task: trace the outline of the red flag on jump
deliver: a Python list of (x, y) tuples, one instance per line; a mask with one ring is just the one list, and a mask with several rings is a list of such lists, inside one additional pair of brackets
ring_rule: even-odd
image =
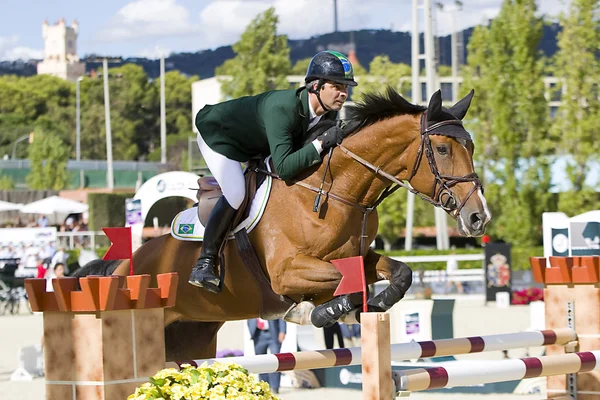
[(367, 298), (366, 283), (364, 271), (364, 260), (362, 256), (356, 256), (342, 259), (331, 260), (331, 262), (338, 271), (342, 274), (342, 278), (334, 294), (336, 296), (350, 293), (363, 292), (363, 311), (367, 312)]
[(118, 227), (116, 228), (102, 228), (108, 238), (111, 242), (111, 245), (102, 259), (105, 260), (111, 260), (130, 259), (130, 275), (133, 275), (132, 241), (131, 232), (131, 227)]

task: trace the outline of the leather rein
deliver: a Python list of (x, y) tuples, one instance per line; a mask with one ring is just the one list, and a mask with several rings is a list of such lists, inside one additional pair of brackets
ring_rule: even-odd
[[(394, 183), (386, 188), (373, 204), (364, 206), (359, 203), (355, 203), (328, 191), (323, 190), (325, 180), (333, 153), (333, 148), (330, 148), (327, 163), (320, 187), (318, 188), (302, 181), (293, 181), (293, 183), (317, 193), (313, 209), (314, 213), (318, 211), (322, 195), (357, 209), (363, 213), (361, 230), (359, 255), (364, 255), (365, 241), (367, 237), (366, 232), (368, 215), (380, 205), (384, 200), (401, 187), (406, 189), (434, 206), (442, 208), (455, 218), (471, 196), (482, 186), (477, 174), (473, 172), (462, 177), (440, 174), (435, 161), (430, 135), (435, 134), (454, 137), (450, 134), (438, 133), (431, 133), (436, 129), (448, 125), (463, 125), (461, 120), (446, 120), (427, 126), (426, 110), (421, 116), (420, 127), (420, 144), (411, 173), (406, 183), (370, 163), (351, 151), (342, 144), (338, 145), (341, 151), (377, 175)], [(409, 182), (417, 173), (424, 153), (427, 158), (430, 169), (435, 178), (435, 184), (431, 196), (424, 195), (413, 188)], [(459, 204), (450, 189), (457, 184), (465, 182), (473, 182), (474, 186)], [(277, 174), (257, 168), (257, 172), (265, 173), (276, 179), (281, 179)]]

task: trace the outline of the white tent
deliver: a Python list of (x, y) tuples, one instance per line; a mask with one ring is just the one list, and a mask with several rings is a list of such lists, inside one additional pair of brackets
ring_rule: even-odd
[(14, 203), (2, 201), (0, 201), (0, 212), (6, 211), (10, 211), (19, 210), (23, 207), (23, 204), (19, 203)]
[(86, 212), (89, 208), (87, 204), (65, 198), (62, 198), (58, 196), (53, 196), (30, 203), (24, 206), (20, 210), (21, 213), (38, 214), (48, 215), (50, 224), (59, 224), (70, 214), (74, 214)]
[(88, 210), (88, 205), (80, 202), (56, 196), (52, 196), (47, 198), (30, 203), (22, 207), (20, 211), (23, 213), (29, 213), (49, 215), (58, 214), (63, 214), (82, 213)]

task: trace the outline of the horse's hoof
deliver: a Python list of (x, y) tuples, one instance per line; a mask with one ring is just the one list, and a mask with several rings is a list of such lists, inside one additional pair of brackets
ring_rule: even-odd
[(313, 303), (308, 301), (303, 301), (299, 303), (294, 305), (284, 314), (283, 319), (287, 322), (294, 323), (300, 325), (307, 325), (311, 324), (311, 314), (315, 307)]

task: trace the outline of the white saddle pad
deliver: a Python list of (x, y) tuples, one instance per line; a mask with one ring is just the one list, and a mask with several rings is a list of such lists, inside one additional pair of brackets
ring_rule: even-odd
[[(204, 227), (198, 218), (197, 207), (193, 207), (179, 213), (172, 222), (171, 229), (171, 235), (178, 240), (189, 241), (202, 241), (204, 234)], [(244, 228), (249, 232), (257, 225), (264, 212), (272, 185), (272, 177), (268, 175), (257, 191), (255, 196), (251, 203), (250, 210), (248, 217), (232, 230), (227, 239), (232, 239), (234, 233)]]

